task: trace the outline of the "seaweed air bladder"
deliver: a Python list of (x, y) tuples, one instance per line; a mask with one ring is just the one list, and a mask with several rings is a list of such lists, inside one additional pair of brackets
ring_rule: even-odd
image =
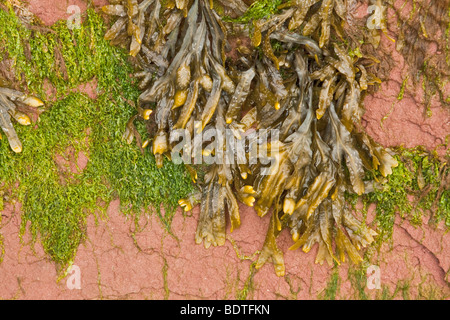
[[(373, 61), (362, 56), (352, 57), (345, 43), (345, 32), (341, 26), (346, 17), (346, 7), (341, 0), (317, 0), (281, 2), (274, 14), (250, 20), (249, 24), (224, 21), (213, 8), (211, 1), (166, 1), (146, 0), (141, 1), (114, 1), (103, 10), (119, 17), (104, 37), (118, 44), (124, 44), (138, 61), (137, 76), (142, 92), (137, 103), (142, 110), (153, 109), (149, 127), (152, 138), (149, 144), (159, 166), (163, 165), (163, 157), (173, 158), (174, 151), (182, 153), (184, 159), (196, 158), (195, 147), (199, 147), (202, 155), (215, 155), (215, 161), (203, 167), (201, 180), (196, 166), (186, 165), (199, 190), (179, 202), (187, 212), (200, 202), (200, 217), (194, 239), (206, 247), (225, 245), (227, 218), (229, 216), (232, 231), (240, 226), (239, 201), (254, 208), (259, 216), (271, 216), (263, 247), (256, 263), (256, 268), (261, 268), (268, 260), (274, 264), (276, 275), (285, 275), (283, 252), (277, 247), (276, 238), (284, 228), (292, 234), (292, 250), (300, 248), (307, 253), (316, 242), (319, 247), (316, 262), (341, 263), (348, 257), (354, 264), (362, 261), (360, 250), (373, 242), (377, 233), (353, 215), (344, 198), (345, 191), (361, 195), (380, 181), (365, 180), (366, 173), (378, 171), (386, 178), (398, 164), (389, 151), (378, 145), (359, 128), (363, 111), (362, 98), (367, 88), (379, 81), (367, 68)], [(231, 144), (204, 139), (180, 146), (179, 133), (182, 129), (189, 138), (211, 130), (230, 133), (238, 140), (250, 135), (240, 152)], [(252, 46), (236, 61), (227, 60), (228, 35), (236, 30), (252, 39)], [(255, 144), (271, 159), (270, 166), (251, 152)], [(262, 141), (257, 133), (268, 130), (277, 133)], [(246, 11), (256, 7), (257, 2)]]

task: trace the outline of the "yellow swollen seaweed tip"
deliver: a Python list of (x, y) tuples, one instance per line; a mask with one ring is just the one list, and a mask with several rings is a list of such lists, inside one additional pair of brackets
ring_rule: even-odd
[(31, 121), (29, 117), (25, 114), (22, 114), (18, 116), (17, 115), (16, 120), (17, 120), (19, 124), (24, 125), (26, 126), (31, 124)]
[(245, 193), (250, 194), (254, 194), (256, 193), (253, 187), (254, 186), (246, 185), (240, 189)]
[(22, 102), (25, 104), (31, 107), (40, 107), (44, 105), (43, 101), (38, 98), (34, 97), (28, 97)]
[(142, 114), (142, 116), (145, 120), (149, 120), (150, 118), (151, 113), (152, 115), (153, 110), (151, 109), (145, 109)]
[(185, 212), (192, 210), (192, 206), (189, 200), (185, 199), (180, 199), (178, 202), (179, 206), (183, 208)]
[(22, 151), (22, 146), (18, 145), (19, 146), (15, 146), (12, 150), (16, 153), (21, 153)]
[(248, 197), (243, 198), (243, 202), (248, 206), (253, 207), (254, 205), (254, 203), (256, 199), (252, 196), (248, 196)]
[(295, 209), (296, 203), (293, 199), (289, 198), (285, 198), (283, 206), (283, 212), (285, 212), (287, 214), (292, 215)]
[(175, 93), (174, 100), (174, 104), (173, 109), (180, 107), (184, 105), (187, 99), (188, 94), (188, 90), (184, 89), (186, 90), (179, 90)]

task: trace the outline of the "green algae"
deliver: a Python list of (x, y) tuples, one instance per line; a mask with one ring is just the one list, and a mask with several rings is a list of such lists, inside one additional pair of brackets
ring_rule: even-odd
[[(396, 215), (408, 220), (411, 224), (418, 226), (422, 224), (426, 218), (428, 223), (435, 225), (442, 223), (446, 226), (447, 231), (450, 227), (450, 212), (448, 180), (449, 172), (448, 155), (440, 158), (434, 152), (426, 151), (422, 146), (410, 149), (397, 148), (395, 157), (399, 164), (393, 171), (381, 188), (375, 188), (372, 192), (359, 196), (352, 194), (347, 194), (347, 200), (354, 207), (360, 199), (363, 204), (363, 213), (367, 215), (367, 209), (370, 204), (376, 204), (375, 215), (375, 221), (377, 225), (378, 238), (377, 243), (380, 245), (391, 238)], [(381, 179), (380, 175), (374, 175), (375, 180)]]
[(274, 14), (278, 12), (278, 8), (285, 0), (258, 0), (252, 3), (252, 4), (243, 15), (235, 19), (227, 17), (223, 17), (225, 21), (229, 21), (237, 23), (241, 23), (245, 24), (251, 21), (255, 21), (260, 19), (267, 18)]
[[(183, 167), (167, 162), (163, 169), (156, 168), (154, 156), (146, 150), (143, 155), (135, 144), (127, 145), (121, 137), (129, 118), (137, 112), (132, 105), (140, 94), (130, 77), (132, 68), (124, 51), (111, 46), (103, 39), (105, 28), (102, 18), (92, 9), (88, 9), (81, 28), (69, 30), (64, 20), (49, 28), (40, 27), (32, 31), (25, 27), (13, 13), (0, 10), (0, 60), (7, 59), (13, 62), (17, 85), (40, 97), (46, 104), (47, 110), (41, 114), (39, 122), (32, 126), (18, 128), (24, 147), (22, 154), (13, 154), (6, 143), (0, 140), (0, 190), (22, 204), (21, 236), (29, 229), (35, 244), (38, 239), (45, 251), (62, 271), (73, 261), (79, 245), (86, 240), (86, 223), (89, 216), (94, 214), (96, 218), (104, 216), (109, 202), (116, 198), (120, 198), (122, 211), (138, 220), (141, 212), (150, 206), (157, 213), (168, 230), (179, 199), (192, 190), (190, 180)], [(83, 152), (89, 159), (86, 168), (73, 173), (56, 164), (57, 154), (68, 159), (67, 150), (72, 150), (76, 154)], [(91, 99), (85, 95), (74, 91), (79, 85), (91, 81), (97, 82), (97, 99)], [(56, 97), (48, 96), (45, 81), (56, 91)], [(26, 46), (30, 47), (31, 59), (26, 54)]]
[(243, 289), (237, 290), (235, 297), (236, 300), (245, 300), (250, 299), (249, 295), (253, 294), (255, 288), (254, 287), (254, 276), (258, 270), (255, 268), (256, 264), (256, 262), (255, 262), (250, 265), (250, 270), (249, 274), (244, 283)]
[(414, 276), (400, 279), (390, 285), (382, 284), (379, 289), (369, 290), (366, 285), (367, 281), (366, 268), (362, 267), (354, 269), (350, 269), (348, 273), (348, 278), (354, 291), (354, 298), (360, 300), (396, 300), (400, 299), (405, 300), (443, 300), (448, 299), (448, 294), (445, 289), (437, 284), (432, 276), (428, 274), (421, 276), (421, 281), (416, 285), (413, 284)]
[(341, 284), (341, 280), (339, 274), (339, 269), (336, 263), (330, 276), (329, 280), (326, 287), (324, 289), (318, 296), (319, 299), (324, 300), (336, 300)]

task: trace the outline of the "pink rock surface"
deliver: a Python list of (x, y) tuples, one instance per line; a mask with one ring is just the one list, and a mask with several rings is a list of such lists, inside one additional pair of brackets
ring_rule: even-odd
[[(233, 299), (239, 297), (244, 288), (249, 288), (247, 298), (262, 299), (314, 299), (323, 297), (334, 270), (327, 265), (320, 266), (314, 263), (317, 245), (308, 253), (287, 250), (293, 244), (288, 231), (283, 231), (278, 239), (278, 245), (285, 254), (286, 277), (277, 277), (271, 264), (266, 264), (251, 277), (251, 265), (262, 246), (270, 217), (259, 218), (252, 208), (241, 205), (241, 227), (229, 234), (225, 246), (206, 249), (193, 241), (199, 214), (198, 206), (189, 217), (178, 211), (172, 223), (173, 236), (166, 232), (156, 215), (143, 215), (140, 223), (147, 227), (136, 233), (133, 218), (122, 215), (119, 200), (114, 200), (109, 206), (106, 216), (90, 216), (87, 225), (87, 240), (80, 246), (74, 262), (75, 267), (68, 276), (59, 280), (54, 263), (46, 256), (38, 242), (32, 251), (29, 233), (19, 239), (20, 217), (20, 204), (7, 204), (2, 213), (0, 232), (4, 239), (4, 254), (0, 269), (0, 299)], [(380, 268), (381, 286), (388, 288), (391, 294), (397, 289), (396, 298), (418, 298), (434, 294), (440, 297), (449, 297), (450, 238), (442, 226), (434, 229), (427, 225), (417, 228), (397, 218), (391, 243), (384, 244), (379, 252), (375, 252), (371, 261)], [(402, 82), (403, 62), (401, 57), (393, 51), (393, 55), (398, 61), (398, 67), (392, 71), (391, 80), (383, 84), (382, 89), (365, 100), (364, 127), (377, 141), (386, 146), (402, 145), (410, 147), (420, 144), (432, 149), (444, 141), (449, 131), (449, 114), (434, 104), (432, 118), (423, 118), (423, 107), (417, 103), (420, 93), (416, 96), (406, 95), (402, 101), (396, 100)], [(76, 4), (85, 11), (85, 2), (78, 0), (58, 2), (43, 0), (29, 0), (30, 8), (48, 25), (68, 17), (66, 11), (67, 5)], [(342, 299), (360, 299), (361, 295), (348, 262), (338, 268), (339, 279), (336, 297)], [(84, 169), (89, 156), (72, 154), (73, 161), (78, 161), (78, 168), (69, 165), (71, 172)], [(364, 294), (371, 298), (381, 297), (382, 289), (369, 289), (362, 279)], [(95, 86), (94, 82), (78, 88), (95, 98)], [(373, 206), (366, 221), (371, 224), (373, 220)], [(78, 289), (74, 287), (78, 276), (80, 281)], [(107, 1), (93, 1), (99, 6)], [(379, 123), (391, 111), (390, 117)], [(409, 285), (409, 291), (401, 290)], [(385, 38), (384, 45), (389, 45)]]
[(424, 94), (421, 86), (414, 87), (411, 80), (407, 79), (405, 93), (402, 100), (398, 98), (404, 81), (407, 76), (407, 67), (402, 56), (395, 49), (395, 44), (382, 35), (382, 45), (390, 54), (394, 62), (395, 67), (391, 70), (389, 80), (382, 83), (380, 89), (373, 95), (366, 97), (364, 104), (366, 110), (362, 122), (368, 134), (372, 136), (377, 142), (386, 147), (402, 146), (406, 148), (410, 148), (421, 145), (430, 150), (436, 149), (440, 155), (444, 155), (447, 148), (444, 144), (450, 132), (450, 109), (442, 107), (437, 96), (433, 98), (430, 108), (431, 116), (427, 117), (425, 107), (422, 103)]
[[(0, 265), (0, 299), (179, 299), (236, 299), (249, 280), (251, 260), (245, 258), (255, 259), (254, 254), (263, 246), (264, 232), (268, 225), (268, 217), (259, 218), (251, 208), (241, 207), (242, 227), (229, 234), (225, 246), (206, 249), (200, 245), (196, 245), (194, 239), (198, 216), (198, 208), (193, 210), (193, 216), (188, 217), (179, 212), (175, 216), (172, 226), (175, 238), (167, 233), (155, 214), (143, 217), (141, 223), (147, 224), (144, 230), (134, 233), (134, 221), (125, 217), (119, 210), (119, 200), (110, 204), (105, 218), (89, 216), (87, 230), (88, 239), (79, 248), (74, 265), (79, 268), (80, 284), (79, 290), (71, 285), (76, 273), (72, 273), (58, 282), (55, 266), (44, 253), (38, 243), (33, 253), (29, 245), (29, 235), (25, 234), (22, 244), (18, 236), (20, 221), (20, 208), (9, 205), (4, 211), (2, 231), (5, 247), (4, 261)], [(399, 284), (409, 284), (408, 296), (414, 299), (435, 290), (437, 295), (449, 295), (448, 282), (445, 278), (450, 262), (448, 258), (450, 234), (445, 234), (443, 229), (433, 230), (427, 226), (416, 229), (398, 219), (395, 224), (392, 247), (386, 243), (372, 261), (380, 268), (381, 285), (390, 288), (391, 295)], [(334, 269), (326, 265), (321, 266), (314, 263), (317, 246), (307, 254), (299, 250), (287, 251), (292, 242), (287, 232), (283, 232), (278, 239), (279, 248), (284, 251), (287, 274), (281, 278), (276, 276), (272, 265), (266, 264), (254, 276), (247, 298), (258, 299), (315, 299), (323, 295)], [(349, 265), (344, 264), (339, 269), (340, 279), (337, 299), (360, 299), (348, 271)], [(382, 292), (376, 289), (370, 290), (366, 288), (364, 293), (370, 298), (374, 298)], [(395, 298), (402, 298), (400, 293)], [(239, 251), (240, 259), (235, 250)]]
[[(389, 29), (388, 36), (382, 32), (380, 50), (385, 53), (385, 58), (390, 60), (389, 65), (393, 67), (390, 71), (388, 80), (383, 82), (380, 89), (373, 95), (366, 98), (364, 102), (366, 111), (363, 117), (363, 124), (369, 134), (378, 142), (386, 147), (399, 146), (409, 148), (421, 145), (430, 150), (436, 150), (442, 157), (448, 149), (445, 144), (450, 132), (450, 109), (442, 107), (437, 95), (433, 97), (430, 107), (431, 115), (426, 115), (426, 109), (424, 103), (424, 91), (420, 83), (414, 84), (408, 71), (409, 66), (405, 62), (404, 58), (396, 49), (397, 42), (391, 41), (398, 39), (398, 27), (393, 9), (389, 8), (388, 13), (388, 23)], [(408, 17), (413, 9), (411, 3), (400, 0), (393, 5), (404, 19)], [(435, 46), (430, 45), (428, 49), (428, 55), (443, 55), (443, 52), (437, 52)], [(404, 96), (400, 99), (400, 93), (405, 80)]]
[(92, 99), (96, 99), (98, 95), (97, 88), (98, 84), (97, 79), (94, 78), (94, 79), (87, 83), (82, 84), (77, 87), (74, 91), (85, 93), (88, 97)]
[[(80, 0), (65, 0), (61, 1), (45, 0), (28, 0), (29, 7), (30, 11), (34, 13), (45, 25), (52, 25), (60, 19), (67, 20), (73, 13), (72, 11), (68, 10), (69, 6), (78, 6), (83, 13), (87, 8), (86, 1)], [(94, 6), (99, 7), (109, 4), (107, 0), (92, 0)]]

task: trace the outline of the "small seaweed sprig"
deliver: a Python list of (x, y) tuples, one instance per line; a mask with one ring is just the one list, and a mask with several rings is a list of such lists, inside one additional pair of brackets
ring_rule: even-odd
[(0, 127), (7, 137), (9, 143), (12, 150), (17, 153), (22, 152), (22, 144), (14, 128), (11, 117), (15, 119), (20, 125), (30, 125), (31, 123), (30, 117), (25, 113), (20, 110), (29, 107), (37, 108), (41, 107), (45, 104), (41, 100), (35, 97), (31, 96), (19, 91), (3, 87), (0, 87)]

